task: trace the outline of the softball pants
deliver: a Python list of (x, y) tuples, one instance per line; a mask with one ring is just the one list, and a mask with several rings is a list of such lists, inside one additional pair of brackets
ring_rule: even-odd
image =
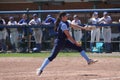
[(60, 51), (61, 49), (65, 47), (66, 48), (70, 48), (76, 50), (80, 52), (83, 50), (81, 47), (77, 46), (68, 40), (63, 40), (65, 41), (58, 39), (56, 39), (54, 45), (53, 49), (52, 50), (51, 54), (48, 58), (51, 62), (55, 57), (56, 59), (56, 57)]

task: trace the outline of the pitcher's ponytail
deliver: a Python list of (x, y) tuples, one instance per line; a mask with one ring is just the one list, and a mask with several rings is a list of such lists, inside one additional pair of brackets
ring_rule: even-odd
[(57, 31), (57, 29), (61, 20), (59, 17), (58, 17), (55, 24), (55, 29), (53, 30)]
[(58, 16), (56, 21), (54, 30), (57, 31), (57, 29), (59, 25), (59, 24), (61, 21), (62, 17), (67, 15), (67, 13), (65, 12), (60, 12)]

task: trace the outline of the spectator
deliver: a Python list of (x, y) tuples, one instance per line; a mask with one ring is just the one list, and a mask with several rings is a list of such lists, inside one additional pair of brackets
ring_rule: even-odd
[[(52, 15), (47, 15), (47, 16), (43, 24), (46, 25), (54, 25), (54, 24), (56, 20), (56, 19), (51, 16)], [(48, 33), (50, 37), (54, 36), (55, 35), (54, 31), (54, 27), (52, 27), (48, 29)]]
[[(119, 33), (120, 31), (120, 25), (119, 27)], [(119, 18), (119, 22), (120, 24), (120, 20)]]
[[(98, 42), (100, 41), (100, 28), (98, 27), (95, 28), (97, 29), (91, 30), (91, 35), (90, 48), (92, 52), (92, 49), (94, 45), (95, 39), (97, 43)], [(100, 18), (98, 18), (98, 12), (94, 12), (92, 15), (92, 16), (89, 21), (90, 24), (98, 24)]]
[[(18, 31), (21, 32), (19, 34), (20, 36), (18, 37), (22, 37), (19, 39), (23, 38), (22, 41), (22, 43), (25, 43), (25, 40), (28, 40), (28, 45), (25, 45), (22, 51), (23, 52), (29, 52), (31, 45), (31, 41), (30, 43), (32, 33), (32, 29), (29, 27), (27, 27), (27, 26), (29, 22), (28, 16), (25, 14), (24, 15), (23, 13), (22, 18), (18, 23), (18, 24), (23, 26), (22, 31)], [(20, 41), (21, 41), (21, 40), (20, 39)]]
[[(80, 42), (82, 37), (82, 33), (81, 29), (75, 29), (74, 32), (74, 37), (76, 41)], [(74, 15), (73, 18), (72, 22), (73, 24), (77, 24), (77, 25), (81, 24), (81, 22), (78, 15)]]
[[(104, 41), (105, 51), (107, 53), (111, 53), (112, 52), (111, 49), (111, 27), (109, 26), (103, 26), (102, 29), (102, 33)], [(111, 18), (106, 11), (105, 13), (104, 11), (103, 16), (99, 21), (100, 23), (105, 24), (111, 24), (112, 23), (112, 19)]]
[(51, 16), (52, 15), (47, 15), (46, 19), (45, 20), (45, 24), (54, 24), (56, 20), (56, 19)]
[[(12, 45), (12, 52), (14, 52), (18, 51), (18, 32), (17, 28), (11, 28), (9, 29), (10, 31), (10, 41)], [(9, 17), (8, 25), (17, 25), (17, 21), (14, 20), (14, 17), (10, 16), (12, 17)]]
[[(1, 48), (1, 52), (6, 52), (7, 51), (6, 42), (6, 38), (8, 34), (6, 28), (2, 27), (0, 27), (0, 40)], [(6, 25), (6, 23), (4, 19), (3, 20), (1, 16), (0, 19), (0, 25), (3, 26), (1, 25)]]
[[(43, 33), (42, 35), (42, 30), (39, 26), (38, 28), (33, 28), (33, 34), (35, 39), (36, 45), (36, 46), (37, 47), (33, 48), (33, 52), (40, 52), (41, 51), (41, 47), (42, 37)], [(40, 26), (41, 24), (41, 19), (37, 17), (39, 16), (37, 14), (33, 14), (33, 18), (29, 23), (29, 25), (37, 26), (36, 25)]]

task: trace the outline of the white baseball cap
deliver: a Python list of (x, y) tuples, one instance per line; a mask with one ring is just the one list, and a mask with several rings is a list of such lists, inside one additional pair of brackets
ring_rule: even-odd
[(33, 14), (33, 17), (36, 17), (37, 15), (38, 14)]
[(74, 15), (73, 18), (79, 17), (78, 16), (78, 15)]
[(103, 12), (103, 15), (109, 14), (107, 12)]
[(65, 15), (69, 17), (71, 15), (68, 13)]
[(98, 12), (95, 12), (92, 14), (97, 15), (98, 15)]

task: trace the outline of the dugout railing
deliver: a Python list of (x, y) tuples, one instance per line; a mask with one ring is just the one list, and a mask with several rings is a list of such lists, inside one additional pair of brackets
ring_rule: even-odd
[[(15, 13), (15, 15), (20, 14), (24, 14), (24, 13), (28, 15), (29, 17), (30, 14), (34, 14), (35, 13), (40, 14), (40, 16), (41, 18), (44, 13), (47, 14), (58, 14), (58, 13), (63, 11), (67, 12), (71, 14), (75, 14), (78, 13), (76, 14), (82, 13), (86, 14), (84, 16), (84, 18), (87, 23), (88, 17), (86, 17), (87, 12), (88, 13), (91, 13), (95, 11), (99, 12), (100, 13), (105, 12), (103, 11), (107, 11), (109, 13), (120, 13), (120, 8), (114, 8), (112, 9), (76, 9), (62, 10), (29, 10), (29, 9), (21, 11), (0, 11), (0, 16), (3, 15), (8, 15), (6, 14), (12, 15), (10, 14), (14, 15)], [(80, 25), (83, 26), (87, 24), (87, 25), (91, 25), (104, 26), (102, 27), (107, 26), (114, 26), (119, 28), (120, 27), (120, 23), (106, 24), (90, 24), (84, 23)], [(32, 26), (26, 25), (28, 26), (20, 26), (22, 27), (26, 27), (39, 28), (37, 27), (46, 28), (50, 28), (55, 26), (53, 25), (44, 25), (36, 26)], [(84, 44), (84, 48), (87, 49), (87, 47), (90, 47), (88, 46), (89, 40), (87, 40), (86, 35), (86, 31), (84, 31), (85, 35), (85, 38), (83, 42)], [(116, 41), (112, 41), (112, 43), (117, 43), (118, 49), (117, 51), (120, 51), (120, 40), (119, 39)], [(0, 27), (15, 28), (17, 28), (17, 26), (10, 26), (4, 25), (0, 25)], [(118, 31), (119, 36), (120, 36), (120, 32)], [(103, 42), (103, 40), (100, 41)]]

